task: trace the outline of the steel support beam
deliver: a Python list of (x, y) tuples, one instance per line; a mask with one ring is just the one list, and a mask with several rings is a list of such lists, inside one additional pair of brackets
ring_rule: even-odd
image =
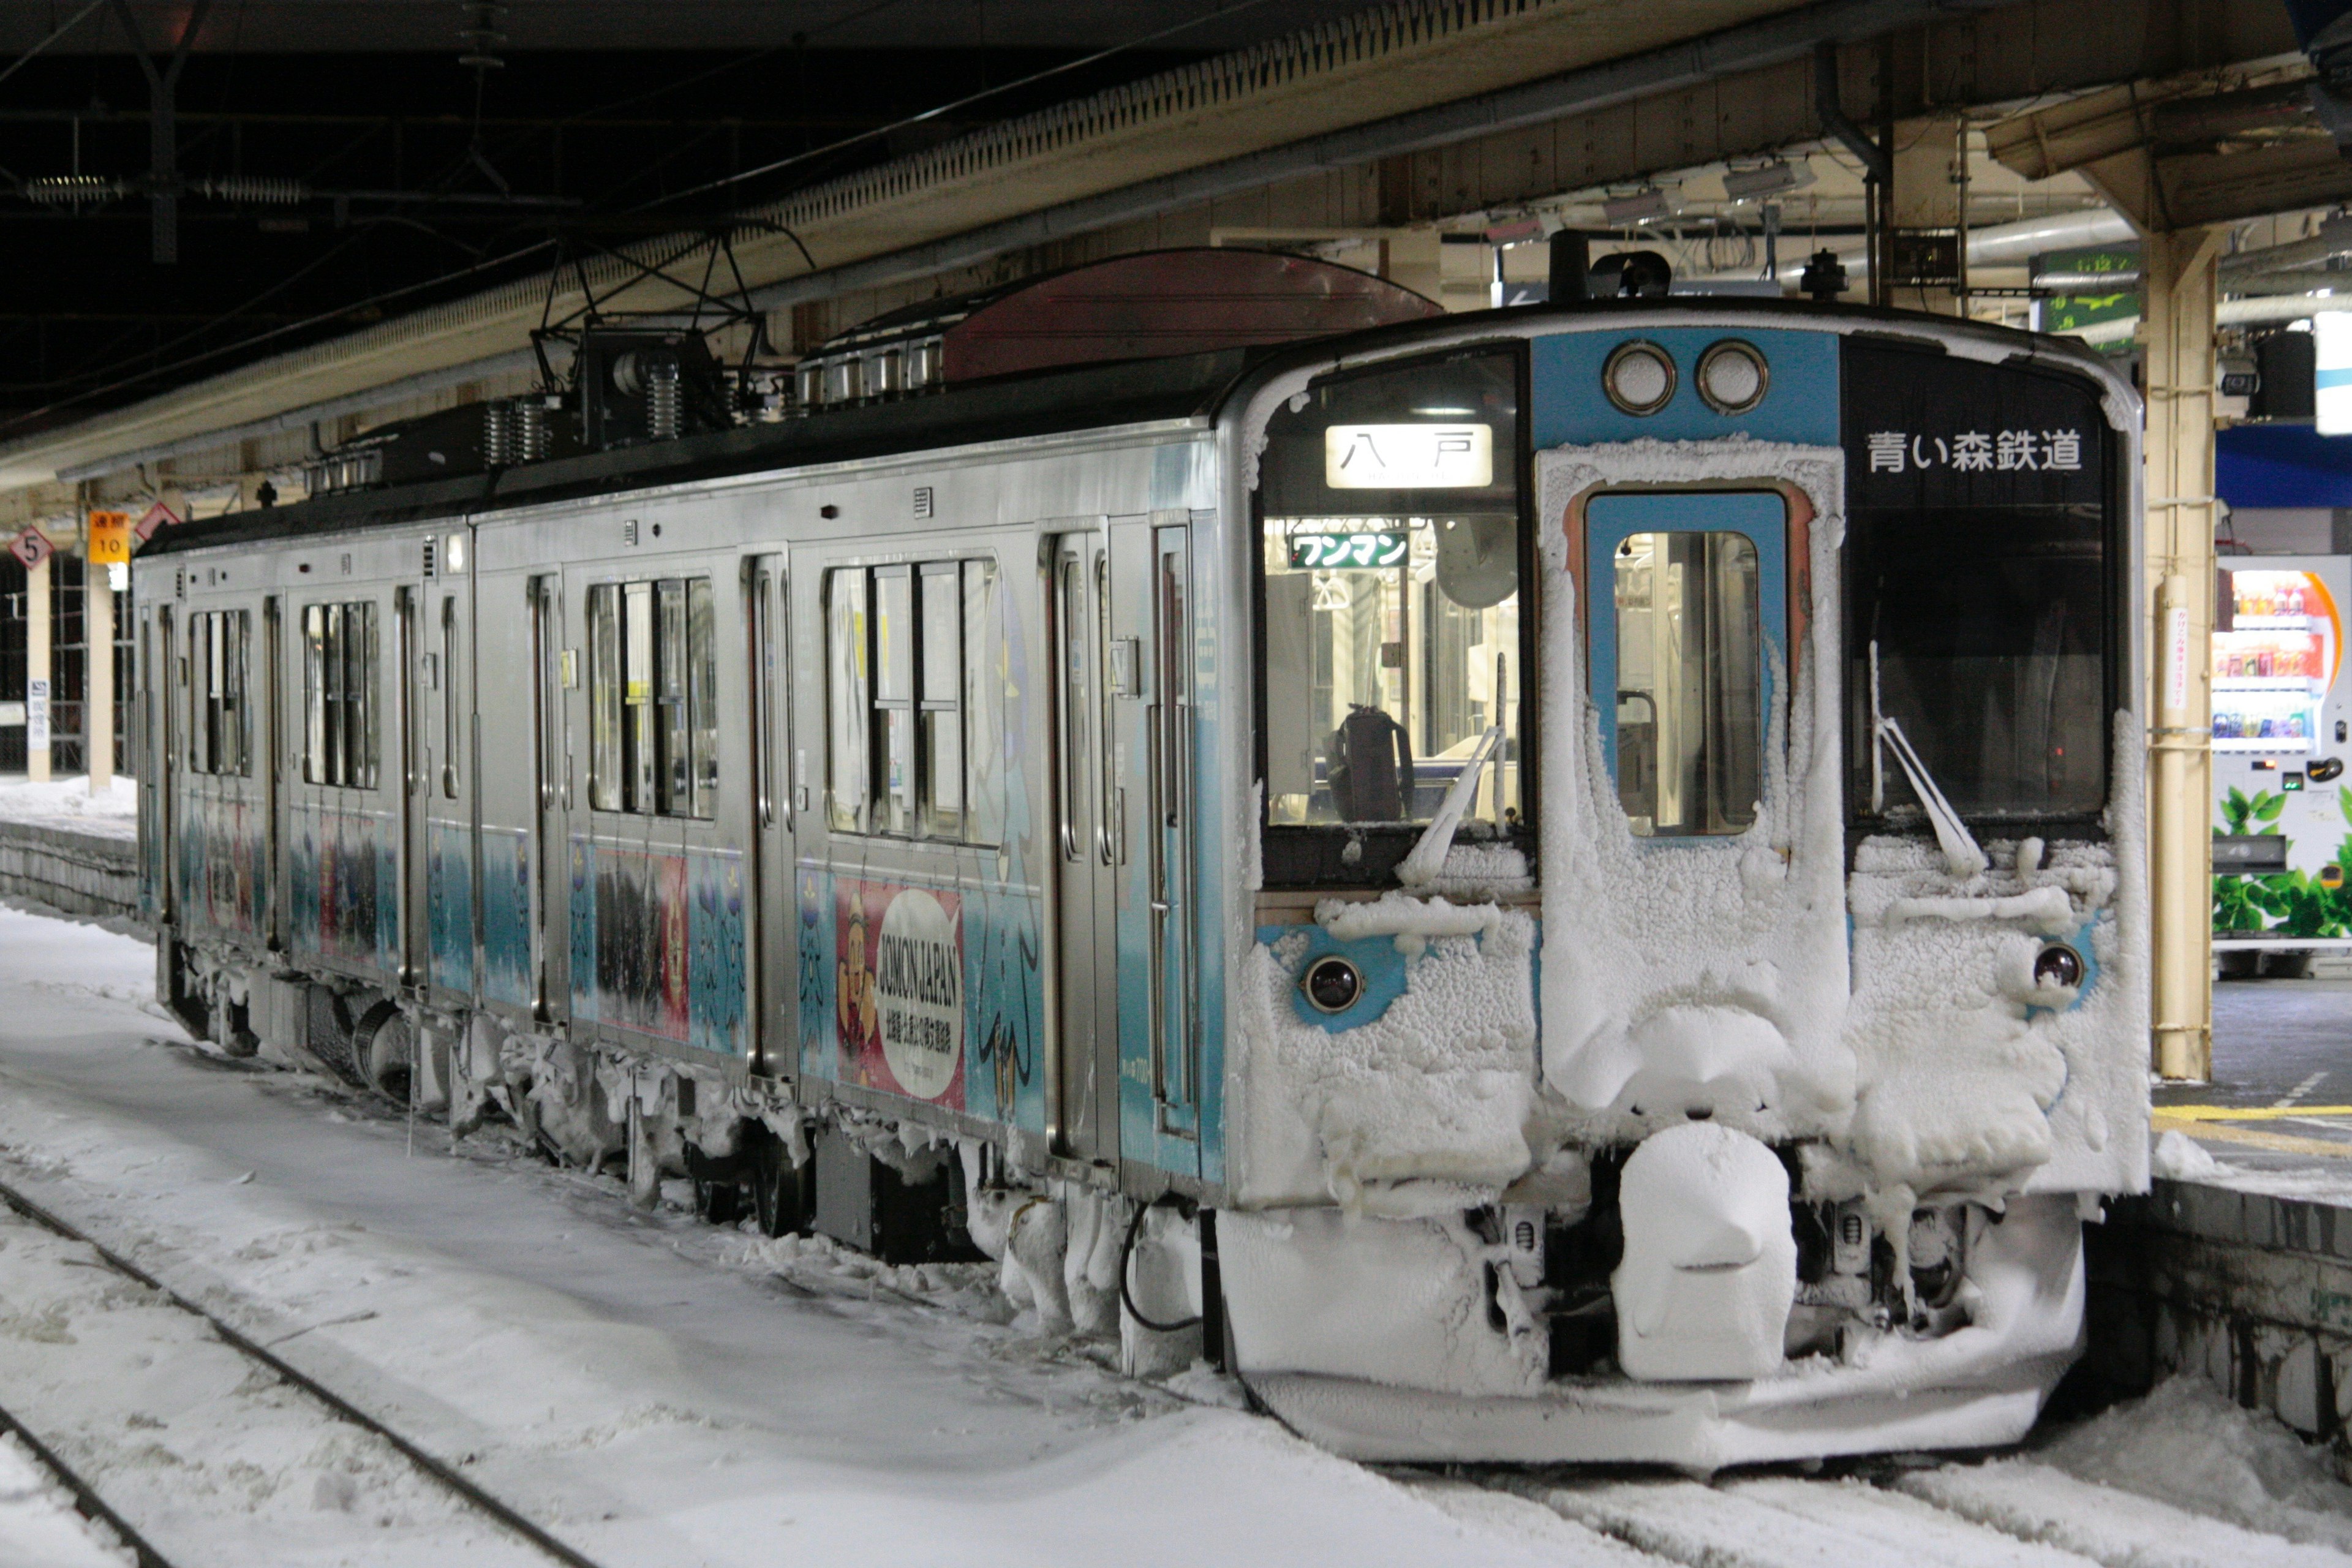
[(1979, 8), (1941, 0), (1827, 0), (1819, 4), (1684, 43), (1437, 107), (1375, 121), (1092, 195), (882, 256), (816, 269), (753, 290), (754, 305), (768, 311), (804, 300), (969, 266), (1000, 254), (1321, 173), (1349, 168), (1525, 128), (1730, 75), (1803, 60), (1816, 51)]

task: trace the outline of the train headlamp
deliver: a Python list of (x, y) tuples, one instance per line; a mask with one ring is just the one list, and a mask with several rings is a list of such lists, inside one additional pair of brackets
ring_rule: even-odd
[(1616, 407), (1628, 415), (1645, 416), (1657, 412), (1672, 399), (1678, 377), (1672, 356), (1655, 343), (1636, 340), (1622, 343), (1610, 353), (1602, 368), (1603, 391)]
[(1327, 955), (1309, 964), (1299, 984), (1310, 1005), (1326, 1015), (1340, 1014), (1354, 1005), (1363, 994), (1364, 981), (1360, 970), (1350, 961), (1339, 955)]
[(2044, 947), (2035, 960), (2032, 973), (2036, 984), (2072, 989), (2079, 987), (2085, 973), (2084, 961), (2076, 950), (2063, 942)]
[(1769, 369), (1761, 353), (1748, 343), (1738, 340), (1725, 340), (1709, 346), (1699, 358), (1695, 372), (1695, 384), (1703, 400), (1719, 415), (1740, 415), (1751, 410), (1761, 402), (1769, 387)]

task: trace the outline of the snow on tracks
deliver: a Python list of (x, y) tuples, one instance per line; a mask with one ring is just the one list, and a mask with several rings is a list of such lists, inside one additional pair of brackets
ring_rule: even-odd
[(124, 1568), (138, 1562), (131, 1548), (105, 1542), (106, 1528), (77, 1512), (75, 1500), (58, 1472), (45, 1465), (14, 1432), (0, 1436), (0, 1563), (10, 1568)]
[[(0, 1207), (0, 1404), (27, 1433), (38, 1435), (77, 1488), (99, 1496), (160, 1560), (180, 1568), (362, 1561), (395, 1568), (460, 1562), (489, 1568), (548, 1563), (551, 1555), (404, 1453), (385, 1430), (353, 1419), (223, 1331), (211, 1319), (123, 1268), (90, 1244)], [(0, 1545), (0, 1562), (72, 1563), (71, 1556), (20, 1558), (13, 1540)], [(92, 1551), (87, 1562), (121, 1561)]]
[(1488, 1471), (1481, 1479), (1492, 1500), (1483, 1504), (1456, 1480), (1414, 1482), (1414, 1489), (1445, 1510), (1541, 1541), (1551, 1524), (1536, 1503), (1566, 1527), (1549, 1537), (1560, 1562), (1578, 1564), (1677, 1563), (1688, 1568), (1852, 1568), (1855, 1563), (1900, 1563), (1914, 1568), (2352, 1568), (2352, 1558), (2326, 1547), (2294, 1542), (2074, 1478), (2031, 1458), (1954, 1465), (1899, 1472), (1885, 1486), (1859, 1478), (1812, 1479), (1783, 1475), (1725, 1477), (1711, 1484), (1689, 1479), (1566, 1479)]
[(1950, 1467), (1911, 1473), (1898, 1483), (1903, 1489), (1937, 1506), (2026, 1540), (2048, 1542), (2111, 1568), (2350, 1568), (2352, 1556), (2317, 1544), (2302, 1544), (2179, 1509), (2166, 1502), (2081, 1479), (2031, 1459), (2009, 1459), (1971, 1467)]

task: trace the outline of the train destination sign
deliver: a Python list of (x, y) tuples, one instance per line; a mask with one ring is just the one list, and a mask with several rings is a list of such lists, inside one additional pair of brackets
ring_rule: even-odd
[(1337, 489), (1483, 489), (1494, 483), (1493, 431), (1487, 425), (1332, 425), (1325, 430), (1326, 486)]
[(1344, 532), (1295, 532), (1288, 537), (1288, 563), (1292, 569), (1357, 570), (1390, 568), (1402, 564), (1408, 554), (1409, 537), (1402, 531)]

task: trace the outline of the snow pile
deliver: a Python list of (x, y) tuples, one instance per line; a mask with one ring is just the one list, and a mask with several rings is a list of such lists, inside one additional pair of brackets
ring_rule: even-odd
[(2164, 1132), (2154, 1142), (2150, 1161), (2152, 1174), (2178, 1181), (2203, 1181), (2223, 1174), (2225, 1168), (2206, 1150), (2183, 1132), (2174, 1130)]
[(130, 837), (135, 832), (138, 790), (134, 779), (118, 773), (108, 791), (93, 795), (87, 774), (37, 784), (16, 775), (0, 781), (0, 820), (75, 827), (115, 837)]
[(2335, 1479), (2325, 1449), (2305, 1444), (2273, 1417), (2239, 1407), (2194, 1373), (2181, 1373), (2160, 1385), (2147, 1398), (2116, 1406), (2053, 1442), (2039, 1457), (2081, 1479), (2131, 1491), (2296, 1542), (2352, 1552), (2352, 1489)]
[(1492, 904), (1467, 907), (1393, 893), (1374, 903), (1328, 902), (1317, 912), (1329, 937), (1341, 942), (1392, 937), (1404, 964), (1404, 990), (1379, 1016), (1351, 1027), (1329, 1030), (1300, 1017), (1296, 988), (1309, 951), (1309, 931), (1297, 930), (1272, 946), (1254, 944), (1239, 975), (1241, 1029), (1234, 1142), (1243, 1149), (1237, 1198), (1244, 1205), (1336, 1200), (1352, 1209), (1390, 1215), (1436, 1212), (1487, 1200), (1528, 1169), (1532, 1157), (1524, 1133), (1536, 1089), (1535, 1022), (1530, 979), (1534, 923)]
[(1669, 1006), (1750, 1014), (1761, 1026), (1738, 1030), (1745, 1070), (1770, 1077), (1763, 1105), (1740, 1106), (1733, 1124), (1765, 1140), (1842, 1135), (1853, 1101), (1853, 1061), (1841, 1033), (1848, 994), (1838, 762), (1836, 572), (1843, 460), (1839, 449), (1735, 439), (1570, 446), (1538, 455), (1542, 516), (1557, 518), (1594, 487), (1668, 480), (1787, 481), (1809, 501), (1811, 615), (1801, 647), (1771, 650), (1775, 700), (1758, 820), (1739, 837), (1708, 840), (1635, 839), (1610, 779), (1584, 679), (1566, 530), (1547, 530), (1542, 634), (1544, 689), (1554, 712), (1578, 720), (1547, 725), (1543, 738), (1545, 1079), (1570, 1106), (1566, 1133), (1587, 1139), (1635, 1139), (1656, 1124), (1654, 1107), (1625, 1092), (1644, 1063), (1643, 1025)]
[(1622, 1171), (1623, 1259), (1611, 1279), (1617, 1309), (1619, 1361), (1628, 1375), (1647, 1380), (1728, 1380), (1763, 1377), (1779, 1371), (1796, 1282), (1796, 1248), (1789, 1219), (1789, 1178), (1785, 1168), (1767, 1146), (1732, 1129), (1709, 1122), (1688, 1122), (1651, 1135), (1633, 1151)]
[(1422, 1219), (1391, 1220), (1317, 1206), (1259, 1214), (1229, 1211), (1219, 1217), (1218, 1238), (1231, 1324), (1240, 1364), (1253, 1376), (1287, 1373), (1319, 1373), (1450, 1394), (1528, 1395), (1543, 1389), (1548, 1374), (1548, 1335), (1522, 1301), (1508, 1272), (1507, 1247), (1483, 1240), (1465, 1224), (1460, 1211)]
[[(1848, 1032), (1863, 1084), (1851, 1143), (1882, 1185), (1995, 1194), (2022, 1185), (2037, 1190), (2133, 1190), (2145, 1183), (2145, 1071), (2146, 990), (2130, 937), (2146, 921), (2136, 856), (2121, 868), (2108, 844), (2057, 844), (2045, 856), (2039, 841), (1990, 844), (1990, 867), (1968, 879), (1954, 879), (1931, 844), (1908, 838), (1869, 837), (1856, 849), (1851, 889), (1854, 977)], [(2067, 936), (2094, 963), (2097, 980), (2082, 993), (2035, 984), (2032, 967), (2046, 939)], [(2129, 795), (2138, 787), (2129, 766), (2119, 769), (2118, 789)]]

